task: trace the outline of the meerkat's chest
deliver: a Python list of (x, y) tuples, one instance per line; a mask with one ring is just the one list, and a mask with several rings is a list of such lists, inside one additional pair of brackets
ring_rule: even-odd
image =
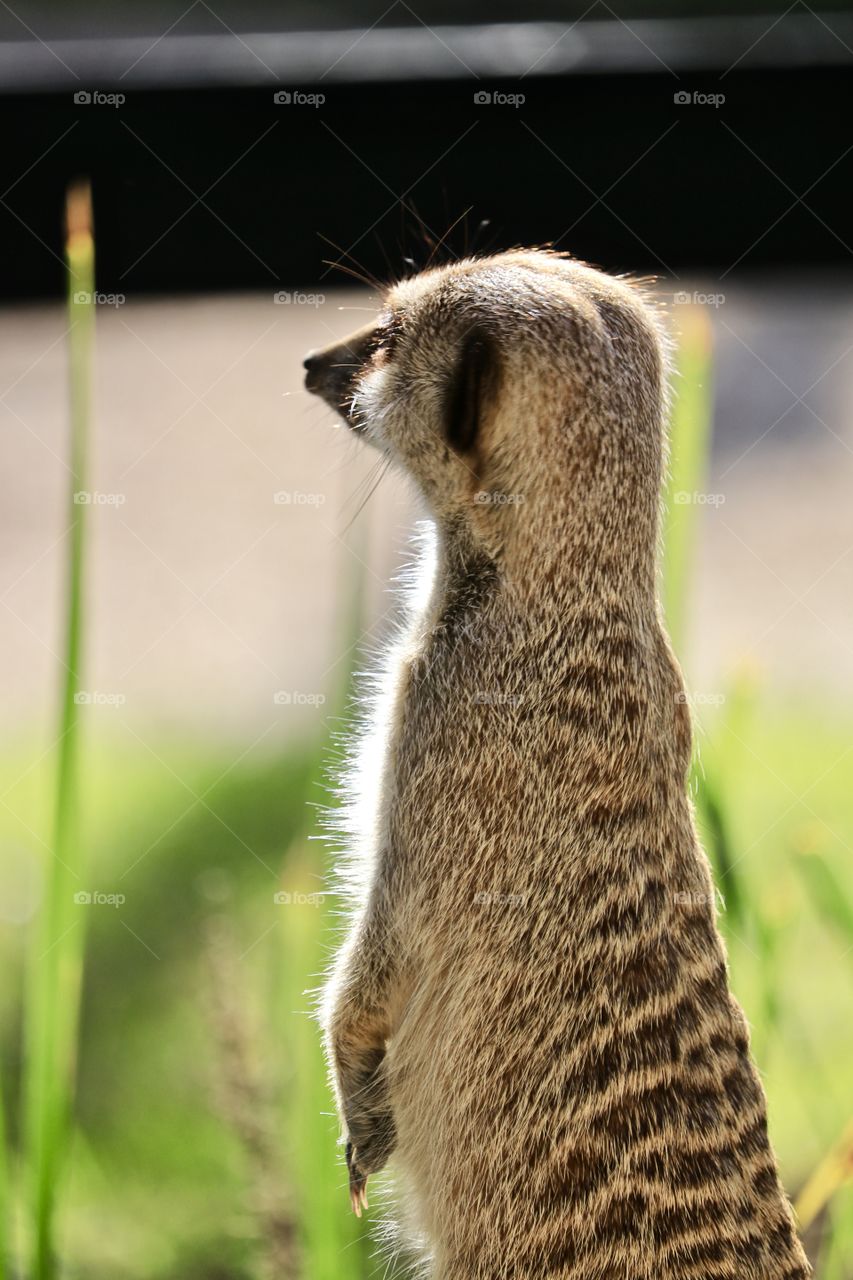
[(463, 845), (472, 855), (500, 841), (504, 857), (510, 857), (513, 848), (568, 823), (566, 788), (570, 772), (571, 746), (564, 731), (539, 716), (535, 700), (540, 696), (536, 680), (505, 657), (472, 646), (466, 653), (429, 651), (412, 663), (401, 684), (400, 697), (386, 762), (394, 843), (408, 851), (422, 850), (430, 864)]

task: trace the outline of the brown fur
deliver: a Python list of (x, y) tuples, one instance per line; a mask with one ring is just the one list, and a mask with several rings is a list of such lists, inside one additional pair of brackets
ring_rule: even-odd
[(332, 1073), (347, 1137), (353, 1192), (390, 1158), (405, 1179), (435, 1280), (800, 1280), (809, 1274), (768, 1143), (763, 1089), (750, 1059), (745, 1018), (729, 991), (723, 946), (715, 924), (713, 887), (685, 790), (692, 741), (681, 676), (662, 626), (655, 592), (658, 509), (664, 450), (667, 351), (654, 310), (637, 288), (555, 255), (516, 252), (438, 269), (392, 288), (378, 323), (308, 361), (308, 383), (415, 479), (436, 531), (428, 599), (393, 649), (355, 777), (361, 815), (351, 841), (363, 877), (352, 925), (325, 992), (324, 1021)]

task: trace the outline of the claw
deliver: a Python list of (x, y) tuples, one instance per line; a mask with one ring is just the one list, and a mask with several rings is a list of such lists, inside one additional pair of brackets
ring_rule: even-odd
[(350, 1192), (351, 1206), (356, 1216), (360, 1218), (362, 1213), (362, 1208), (367, 1209), (369, 1206), (366, 1191), (366, 1179), (358, 1179), (351, 1180), (350, 1187)]
[(349, 1174), (349, 1186), (351, 1206), (353, 1211), (357, 1217), (361, 1218), (362, 1210), (369, 1208), (366, 1190), (367, 1176), (360, 1173), (357, 1162), (356, 1155), (352, 1142), (348, 1140), (346, 1144), (346, 1162)]

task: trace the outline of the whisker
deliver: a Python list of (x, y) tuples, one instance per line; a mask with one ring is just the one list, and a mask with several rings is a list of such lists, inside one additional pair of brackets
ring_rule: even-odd
[[(427, 261), (426, 266), (428, 268), (434, 257), (455, 228), (463, 218), (466, 218), (474, 206), (469, 206), (463, 213), (458, 216), (441, 238), (435, 245)], [(458, 255), (452, 254), (452, 249), (451, 253), (454, 258)]]
[(342, 504), (342, 510), (346, 510), (352, 503), (358, 501), (374, 482), (386, 459), (380, 458), (377, 462), (372, 465), (365, 476), (359, 481), (350, 495)]
[(374, 238), (386, 262), (388, 270), (388, 282), (389, 286), (395, 279), (395, 272), (386, 250), (382, 242), (379, 237), (378, 232), (374, 232)]
[(322, 264), (338, 270), (347, 275), (357, 280), (359, 283), (368, 285), (370, 287), (379, 289), (383, 287), (376, 285), (368, 277), (350, 267), (339, 260), (323, 259)]
[(390, 468), (391, 462), (390, 458), (384, 458), (382, 467), (374, 483), (366, 495), (363, 501), (350, 522), (344, 531), (346, 533), (354, 522), (362, 512), (373, 495)]
[(421, 238), (428, 248), (435, 243), (433, 238), (428, 232), (423, 219), (419, 213), (413, 199), (411, 201), (411, 207), (409, 211), (413, 214), (417, 221), (419, 233)]
[[(367, 270), (349, 251), (343, 249), (328, 237), (321, 233), (317, 233), (320, 237), (341, 255), (338, 260), (324, 260), (324, 265), (336, 267), (371, 287), (383, 292), (386, 286), (374, 275)], [(358, 270), (357, 271), (343, 263), (343, 258), (349, 258)]]

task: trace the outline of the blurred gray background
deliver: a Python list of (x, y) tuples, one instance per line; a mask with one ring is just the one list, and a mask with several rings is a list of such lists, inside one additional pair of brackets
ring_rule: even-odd
[[(378, 301), (368, 290), (331, 289), (278, 304), (273, 294), (127, 302), (97, 307), (97, 374), (90, 533), (88, 686), (101, 729), (116, 721), (221, 737), (264, 734), (271, 746), (292, 729), (327, 714), (327, 698), (346, 665), (340, 639), (354, 569), (363, 574), (366, 621), (379, 637), (395, 602), (388, 580), (404, 558), (418, 505), (404, 483), (390, 472), (369, 496), (377, 459), (302, 390), (302, 354), (360, 325)], [(707, 296), (717, 355), (713, 461), (704, 488), (689, 644), (681, 657), (692, 689), (716, 691), (740, 663), (787, 692), (849, 702), (853, 669), (851, 618), (853, 595), (853, 292), (848, 274), (813, 274), (770, 281), (759, 277), (728, 287), (698, 278), (660, 289), (677, 333), (685, 296)], [(2, 509), (0, 584), (6, 659), (0, 666), (7, 735), (54, 722), (63, 591), (67, 422), (65, 320), (61, 305), (35, 304), (0, 313), (0, 383), (7, 487)]]

